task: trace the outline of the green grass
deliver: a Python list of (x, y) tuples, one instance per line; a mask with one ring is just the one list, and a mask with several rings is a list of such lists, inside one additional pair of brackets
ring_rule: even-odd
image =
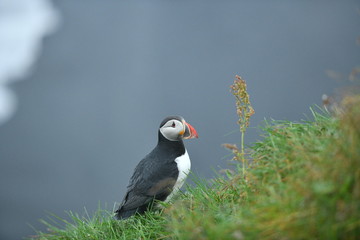
[(236, 164), (236, 169), (209, 181), (194, 178), (195, 186), (188, 186), (185, 193), (176, 201), (164, 209), (162, 213), (149, 213), (144, 216), (138, 216), (125, 221), (117, 221), (112, 218), (112, 213), (106, 210), (100, 210), (90, 217), (70, 213), (71, 221), (65, 223), (65, 227), (57, 227), (57, 223), (65, 220), (55, 218), (55, 222), (43, 221), (50, 231), (46, 233), (37, 233), (36, 239), (190, 239), (357, 239), (360, 235), (360, 97), (353, 97), (345, 101), (344, 113), (333, 117), (326, 113), (313, 112), (314, 120), (298, 123), (283, 121), (271, 121), (264, 124), (262, 141), (253, 144), (251, 152), (251, 162), (244, 177), (241, 163)]
[(149, 212), (143, 216), (138, 216), (125, 221), (118, 221), (113, 218), (114, 215), (112, 211), (98, 209), (91, 218), (87, 212), (82, 216), (68, 211), (68, 213), (70, 220), (66, 220), (55, 216), (49, 216), (49, 220), (40, 220), (47, 228), (48, 232), (46, 233), (38, 232), (37, 235), (31, 238), (35, 239), (43, 240), (48, 239), (62, 239), (66, 240), (81, 239), (93, 240), (102, 239), (158, 239), (164, 237), (168, 234), (163, 227), (166, 223), (166, 219), (159, 214), (154, 212)]

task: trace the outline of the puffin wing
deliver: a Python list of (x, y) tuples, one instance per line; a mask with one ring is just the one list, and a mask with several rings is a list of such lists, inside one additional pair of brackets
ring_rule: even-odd
[(135, 170), (127, 188), (127, 192), (119, 208), (116, 212), (117, 213), (116, 217), (119, 219), (124, 219), (133, 215), (137, 212), (141, 214), (147, 210), (152, 204), (154, 200), (164, 201), (169, 196), (172, 191), (178, 177), (179, 173), (175, 162), (160, 163), (159, 161), (154, 160), (154, 156), (149, 155), (142, 160), (135, 169)]

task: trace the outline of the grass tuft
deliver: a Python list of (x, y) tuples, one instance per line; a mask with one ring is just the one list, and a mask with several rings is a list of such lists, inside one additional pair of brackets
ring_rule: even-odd
[(179, 201), (172, 208), (169, 219), (170, 229), (174, 229), (177, 234), (176, 239), (309, 239), (357, 239), (360, 233), (360, 101), (360, 95), (343, 100), (343, 113), (334, 118), (325, 112), (320, 113), (312, 110), (314, 121), (309, 121), (298, 123), (283, 121), (273, 121), (265, 123), (263, 127), (263, 140), (254, 144), (252, 148), (252, 156), (253, 162), (247, 170), (247, 181), (239, 176), (240, 169), (235, 173), (216, 179), (207, 192), (210, 197), (205, 199), (199, 194), (192, 194), (192, 205), (197, 207), (189, 208), (185, 200)]
[(75, 213), (69, 212), (68, 213), (70, 220), (66, 220), (53, 215), (47, 220), (40, 220), (47, 228), (47, 233), (37, 232), (37, 235), (32, 237), (32, 239), (45, 240), (59, 239), (68, 240), (86, 240), (121, 239), (160, 239), (168, 235), (164, 227), (165, 219), (155, 212), (149, 212), (142, 216), (138, 216), (131, 218), (126, 221), (119, 221), (114, 218), (113, 211), (104, 210), (99, 208), (91, 217), (87, 212), (82, 216)]

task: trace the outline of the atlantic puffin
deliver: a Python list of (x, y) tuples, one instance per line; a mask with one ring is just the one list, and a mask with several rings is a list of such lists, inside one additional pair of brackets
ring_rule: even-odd
[(158, 142), (155, 148), (147, 155), (142, 159), (136, 167), (127, 187), (127, 191), (116, 213), (115, 217), (120, 220), (128, 218), (136, 214), (142, 214), (151, 208), (156, 201), (161, 201), (168, 202), (173, 196), (182, 186), (190, 170), (191, 164), (189, 156), (183, 142), (183, 139), (199, 138), (196, 130), (180, 116), (168, 116), (161, 123), (158, 132)]

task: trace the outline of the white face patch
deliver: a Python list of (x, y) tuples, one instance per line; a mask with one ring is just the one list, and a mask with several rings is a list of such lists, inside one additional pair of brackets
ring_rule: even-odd
[(166, 198), (165, 202), (166, 202), (170, 201), (173, 196), (178, 192), (183, 185), (190, 171), (191, 167), (191, 162), (188, 154), (186, 150), (185, 149), (185, 153), (181, 156), (176, 158), (175, 161), (177, 164), (178, 169), (179, 173), (177, 180), (170, 195)]
[(181, 121), (174, 119), (172, 120), (170, 120), (163, 125), (160, 129), (160, 131), (165, 138), (171, 141), (177, 141), (179, 140), (179, 136), (182, 131), (185, 131), (185, 127), (183, 123)]

